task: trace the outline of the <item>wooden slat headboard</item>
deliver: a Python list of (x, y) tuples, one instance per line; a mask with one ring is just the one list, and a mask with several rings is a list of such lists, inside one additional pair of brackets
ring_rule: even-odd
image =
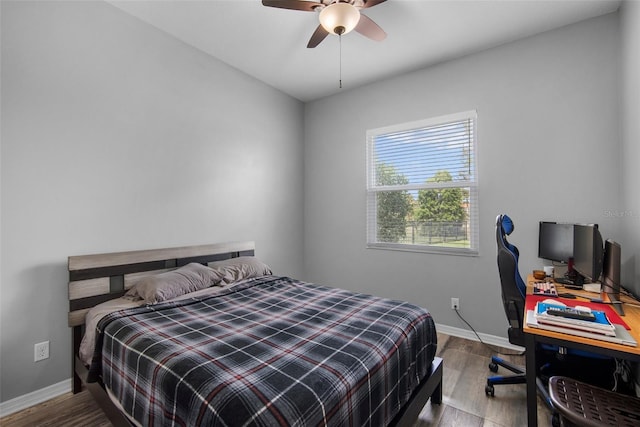
[(136, 280), (145, 275), (166, 271), (194, 262), (205, 264), (209, 262), (222, 260), (240, 256), (253, 256), (255, 251), (255, 242), (238, 242), (147, 250), (75, 256), (68, 257), (69, 285), (68, 289), (69, 297), (68, 325), (72, 327), (80, 326), (84, 324), (85, 315), (88, 310), (98, 304), (122, 296), (132, 285)]

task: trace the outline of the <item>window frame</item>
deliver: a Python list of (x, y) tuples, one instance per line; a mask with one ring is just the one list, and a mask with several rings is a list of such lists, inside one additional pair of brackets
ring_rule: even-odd
[[(450, 114), (368, 130), (366, 136), (366, 247), (370, 249), (378, 249), (469, 256), (479, 256), (479, 228), (478, 161), (478, 140), (477, 135), (478, 119), (476, 109), (462, 112)], [(382, 185), (376, 185), (374, 142), (376, 137), (401, 132), (408, 132), (467, 120), (471, 120), (470, 140), (471, 144), (469, 156), (471, 161), (470, 172), (468, 180), (414, 184)], [(443, 189), (446, 188), (461, 188), (469, 191), (469, 210), (468, 214), (469, 228), (469, 248), (420, 244), (383, 242), (377, 241), (378, 233), (376, 193), (386, 191), (415, 191), (423, 189)]]

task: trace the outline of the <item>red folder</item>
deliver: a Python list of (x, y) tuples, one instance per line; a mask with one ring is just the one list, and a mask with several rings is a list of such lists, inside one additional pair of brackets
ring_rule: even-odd
[(556, 300), (564, 304), (568, 307), (583, 306), (595, 311), (603, 311), (612, 323), (622, 325), (627, 331), (631, 329), (622, 319), (614, 309), (608, 304), (599, 303), (562, 298), (549, 298), (548, 296), (532, 295), (527, 295), (525, 302), (525, 311), (534, 310), (537, 302), (549, 299)]

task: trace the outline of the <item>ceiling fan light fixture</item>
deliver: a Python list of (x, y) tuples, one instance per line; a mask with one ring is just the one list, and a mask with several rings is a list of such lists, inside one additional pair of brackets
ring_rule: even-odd
[(337, 2), (329, 5), (322, 9), (319, 15), (320, 24), (327, 32), (338, 35), (347, 34), (355, 28), (360, 19), (360, 12), (353, 4)]

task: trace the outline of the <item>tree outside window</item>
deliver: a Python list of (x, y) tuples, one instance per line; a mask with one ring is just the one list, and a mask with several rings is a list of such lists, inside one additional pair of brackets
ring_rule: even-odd
[(477, 238), (477, 182), (475, 170), (475, 112), (471, 112), (370, 131), (367, 136), (367, 166), (368, 180), (367, 247), (441, 252), (461, 254), (476, 254), (478, 245)]

